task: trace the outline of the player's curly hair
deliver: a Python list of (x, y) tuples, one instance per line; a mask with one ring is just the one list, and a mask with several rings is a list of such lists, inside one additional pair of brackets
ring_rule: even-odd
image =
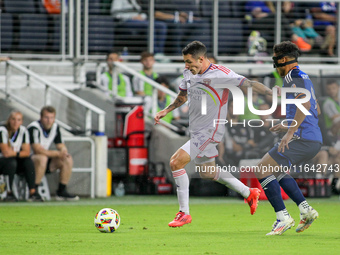
[(298, 46), (293, 43), (290, 41), (284, 41), (280, 43), (275, 45), (274, 44), (273, 51), (277, 56), (282, 55), (298, 59), (300, 52)]
[(196, 59), (201, 56), (207, 57), (207, 51), (206, 47), (202, 42), (198, 41), (194, 41), (190, 43), (182, 50), (182, 54), (185, 55), (191, 54), (193, 58), (197, 58)]

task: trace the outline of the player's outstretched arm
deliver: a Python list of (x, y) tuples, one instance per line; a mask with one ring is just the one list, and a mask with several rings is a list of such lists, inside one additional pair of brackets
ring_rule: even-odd
[(160, 123), (160, 119), (164, 117), (170, 112), (184, 104), (187, 100), (187, 91), (180, 91), (177, 96), (175, 100), (164, 109), (162, 111), (158, 112), (154, 118), (155, 122), (155, 124), (159, 124)]
[(265, 95), (272, 95), (272, 90), (268, 88), (268, 87), (261, 83), (257, 81), (253, 81), (246, 79), (243, 84), (242, 87), (252, 87), (254, 91), (260, 94)]

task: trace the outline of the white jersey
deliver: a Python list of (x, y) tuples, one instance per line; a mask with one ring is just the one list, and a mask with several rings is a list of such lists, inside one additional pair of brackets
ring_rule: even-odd
[(49, 150), (50, 147), (53, 142), (56, 144), (63, 143), (59, 127), (57, 123), (53, 123), (51, 129), (47, 131), (42, 128), (39, 121), (34, 121), (28, 125), (29, 135), (30, 133), (30, 139), (32, 144), (41, 144), (41, 145), (45, 150)]
[[(5, 126), (0, 126), (0, 143), (2, 143), (6, 144), (10, 143), (11, 148), (16, 152), (20, 152), (23, 143), (24, 144), (30, 144), (29, 136), (28, 131), (25, 126), (20, 126), (17, 132), (14, 133), (12, 137), (9, 137), (8, 131), (7, 130)], [(3, 157), (2, 153), (0, 151), (0, 157)]]
[[(202, 132), (209, 134), (209, 135), (213, 141), (218, 142), (222, 140), (225, 129), (225, 124), (216, 124), (214, 127), (214, 119), (227, 119), (227, 105), (229, 93), (229, 90), (224, 88), (216, 88), (215, 85), (226, 84), (233, 86), (241, 86), (245, 79), (245, 77), (240, 75), (225, 67), (220, 65), (210, 64), (209, 68), (202, 74), (193, 75), (188, 68), (184, 70), (183, 75), (184, 77), (179, 87), (180, 90), (188, 92), (189, 114), (189, 129), (191, 133)], [(205, 95), (207, 108), (207, 114), (202, 116), (202, 95)]]

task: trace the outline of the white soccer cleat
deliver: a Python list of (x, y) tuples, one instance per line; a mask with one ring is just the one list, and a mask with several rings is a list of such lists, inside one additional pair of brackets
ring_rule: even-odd
[(311, 224), (312, 224), (314, 220), (318, 218), (319, 216), (318, 212), (310, 206), (308, 209), (308, 212), (303, 214), (300, 214), (300, 220), (299, 224), (296, 229), (297, 234), (298, 233), (302, 232), (308, 228), (309, 228)]
[(295, 225), (295, 222), (293, 218), (291, 217), (288, 219), (283, 221), (277, 220), (274, 223), (272, 227), (272, 231), (266, 234), (267, 235), (282, 235), (285, 231), (289, 229)]

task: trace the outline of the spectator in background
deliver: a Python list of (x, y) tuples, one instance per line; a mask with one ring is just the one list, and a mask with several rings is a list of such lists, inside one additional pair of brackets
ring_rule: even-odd
[(237, 166), (240, 160), (245, 158), (249, 158), (250, 154), (248, 153), (255, 147), (255, 143), (253, 139), (253, 135), (252, 131), (249, 127), (242, 124), (235, 124), (240, 122), (239, 115), (233, 115), (233, 101), (229, 100), (228, 105), (228, 115), (227, 131), (222, 141), (218, 144), (218, 148), (219, 154), (218, 159), (221, 163), (225, 165), (226, 163)]
[[(143, 75), (153, 80), (157, 79), (159, 75), (155, 72), (153, 70), (153, 66), (155, 62), (154, 54), (147, 52), (142, 52), (141, 55), (140, 62), (141, 62), (143, 66), (143, 70), (139, 72)], [(133, 85), (135, 94), (139, 96), (152, 96), (153, 88), (149, 83), (145, 82), (139, 78), (137, 77), (133, 77)]]
[[(312, 160), (313, 164), (317, 165), (322, 166), (321, 173), (316, 173), (316, 178), (323, 178), (327, 177), (331, 180), (333, 179), (332, 185), (336, 192), (340, 193), (340, 180), (339, 182), (340, 172), (338, 171), (333, 171), (338, 167), (335, 165), (340, 165), (340, 141), (337, 135), (333, 135), (330, 129), (326, 128), (326, 116), (321, 116), (319, 119), (319, 126), (322, 134), (323, 144), (322, 148), (316, 156)], [(329, 81), (329, 84), (336, 84), (335, 81)], [(325, 101), (322, 107), (325, 108)], [(325, 111), (320, 114), (325, 115)], [(327, 170), (332, 169), (332, 172)], [(330, 91), (330, 88), (326, 89)], [(328, 106), (331, 108), (333, 106)], [(327, 166), (326, 169), (324, 166)]]
[[(70, 201), (75, 201), (79, 200), (79, 197), (68, 193), (66, 187), (72, 174), (73, 162), (72, 156), (68, 152), (66, 145), (63, 143), (61, 133), (58, 125), (55, 121), (56, 111), (52, 106), (46, 106), (41, 109), (40, 116), (40, 120), (32, 122), (28, 127), (32, 147), (34, 153), (32, 157), (34, 163), (36, 175), (35, 183), (37, 188), (40, 184), (43, 177), (46, 173), (54, 172), (58, 169), (60, 169), (59, 187), (56, 193), (56, 200), (63, 201), (63, 200)], [(50, 145), (55, 142), (56, 150), (50, 150)]]
[[(158, 103), (157, 112), (161, 111), (163, 109), (173, 102), (173, 98), (172, 98), (164, 92), (160, 90), (158, 90)], [(180, 118), (180, 114), (178, 109), (175, 109), (164, 117), (164, 118), (161, 119), (167, 122), (167, 123), (171, 123), (173, 119), (174, 120), (179, 120)], [(169, 83), (166, 77), (164, 76), (159, 76), (155, 81), (162, 85), (163, 86), (169, 89)]]
[(339, 89), (339, 85), (336, 80), (329, 80), (326, 84), (326, 92), (328, 97), (327, 98), (324, 102), (322, 107), (323, 109), (324, 119), (326, 128), (332, 131), (333, 135), (336, 136), (339, 134), (340, 126), (340, 106)]
[[(42, 0), (42, 3), (45, 8), (47, 13), (52, 14), (60, 14), (61, 10), (61, 5), (60, 0)], [(66, 2), (67, 4), (67, 1)]]
[[(271, 89), (276, 86), (282, 87), (283, 85), (283, 80), (282, 78), (278, 73), (276, 69), (274, 71), (266, 75), (263, 80), (263, 84)], [(275, 119), (283, 119), (286, 117), (282, 115), (281, 114), (281, 100), (279, 100), (277, 107), (273, 114), (272, 114)], [(271, 103), (272, 97), (266, 96), (266, 101)]]
[(263, 82), (263, 84), (272, 89), (273, 87), (277, 86), (282, 87), (283, 83), (282, 77), (280, 77), (280, 76), (276, 70), (273, 71), (265, 76)]
[[(330, 45), (333, 49), (334, 47), (333, 43), (335, 43), (335, 41), (331, 39), (331, 35), (325, 38), (315, 31), (312, 16), (309, 9), (304, 9), (304, 4), (298, 8), (293, 7), (299, 3), (293, 3), (289, 1), (285, 1), (283, 4), (283, 14), (289, 21), (293, 33), (292, 40), (299, 48), (303, 52), (307, 52), (316, 46), (322, 50), (326, 51)], [(308, 45), (303, 43), (303, 42), (308, 43)], [(330, 27), (329, 30), (333, 30)], [(303, 12), (300, 11), (303, 9)]]
[[(242, 120), (260, 119), (260, 116), (255, 114), (251, 112), (248, 106), (248, 89), (244, 98), (245, 109), (244, 114), (245, 115), (240, 115), (239, 118), (242, 122)], [(260, 105), (265, 103), (265, 101), (254, 91), (253, 91), (251, 97), (252, 97), (252, 101), (253, 107), (258, 110)], [(257, 77), (253, 77), (252, 80), (259, 81), (259, 78)]]
[(301, 13), (299, 8), (297, 8), (296, 3), (295, 3), (288, 1), (284, 1), (282, 4), (282, 15), (289, 23), (292, 32), (291, 41), (298, 46), (301, 52), (308, 52), (312, 49), (311, 40), (308, 39), (305, 32), (302, 29), (302, 24), (307, 24), (304, 20), (304, 13)]
[(167, 45), (167, 51), (171, 54), (181, 55), (182, 48), (190, 42), (196, 40), (203, 42), (207, 47), (208, 51), (210, 51), (211, 45), (210, 24), (200, 18), (199, 5), (196, 0), (155, 0), (155, 19), (165, 22), (168, 28)]
[(319, 2), (321, 3), (309, 4), (310, 10), (313, 16), (314, 20), (314, 24), (315, 28), (318, 28), (324, 30), (324, 42), (322, 45), (321, 49), (324, 49), (330, 57), (334, 56), (334, 51), (336, 40), (336, 27), (335, 27), (337, 20), (336, 14), (337, 12), (337, 7), (336, 3), (332, 2)]
[(10, 114), (5, 125), (0, 126), (0, 174), (5, 174), (9, 176), (10, 189), (5, 200), (10, 201), (17, 201), (12, 191), (13, 180), (15, 173), (24, 175), (29, 188), (29, 197), (28, 201), (43, 201), (35, 186), (35, 174), (34, 165), (30, 156), (30, 144), (29, 135), (27, 129), (22, 125), (23, 121), (23, 115), (20, 111), (14, 110)]
[[(118, 61), (120, 61), (120, 55), (118, 52), (112, 51), (107, 54), (106, 58), (108, 70), (101, 75), (101, 85), (103, 86), (103, 90), (112, 95), (113, 91), (113, 69), (118, 67), (114, 67), (113, 62)], [(117, 72), (118, 73), (117, 82), (117, 95), (121, 97), (132, 97), (133, 95), (131, 88), (131, 85), (129, 77), (121, 73)]]
[[(270, 120), (274, 118), (270, 115), (260, 115), (260, 119), (262, 120), (263, 124), (263, 126), (257, 127), (252, 128), (254, 135), (253, 134), (255, 146), (253, 150), (255, 156), (256, 155), (260, 158), (264, 156), (268, 150), (272, 148), (276, 142), (278, 142), (279, 138), (277, 134), (273, 133), (268, 129), (271, 127), (271, 122)], [(270, 109), (270, 106), (266, 103), (264, 103), (258, 106), (259, 110), (266, 110)]]
[(0, 62), (9, 60), (9, 58), (4, 56), (1, 56), (0, 58)]
[[(254, 30), (260, 32), (261, 36), (267, 41), (267, 48), (271, 49), (274, 44), (274, 35), (273, 31), (275, 31), (275, 13), (276, 11), (272, 2), (260, 1), (248, 1), (245, 5), (245, 11), (249, 14), (246, 14), (246, 18), (249, 22), (249, 28), (252, 32)], [(281, 31), (282, 36), (282, 40), (290, 40), (293, 34), (289, 25), (288, 19), (283, 15), (281, 19), (282, 33)], [(307, 44), (303, 40), (299, 43)]]
[[(137, 0), (113, 0), (111, 7), (111, 13), (114, 18), (120, 22), (119, 26), (122, 30), (127, 31), (146, 36), (148, 31), (149, 23), (147, 14), (143, 12), (141, 7)], [(164, 53), (164, 46), (166, 38), (167, 31), (167, 27), (165, 23), (161, 21), (155, 21), (154, 26), (154, 34), (155, 38), (154, 43), (154, 52), (162, 54)]]

